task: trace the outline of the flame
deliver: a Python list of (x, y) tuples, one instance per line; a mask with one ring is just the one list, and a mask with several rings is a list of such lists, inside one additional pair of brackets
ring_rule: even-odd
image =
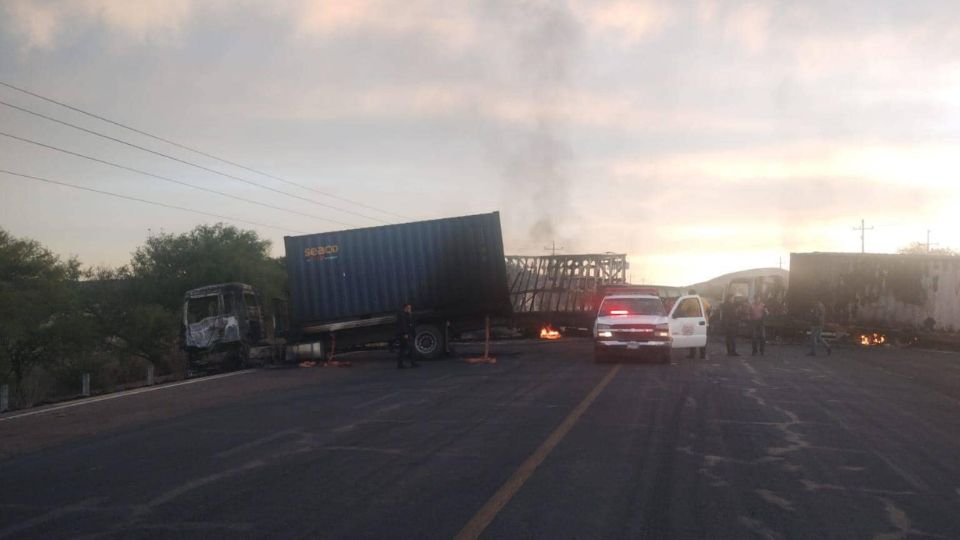
[(886, 338), (883, 334), (875, 333), (870, 334), (863, 334), (859, 336), (860, 340), (860, 344), (865, 346), (876, 345), (882, 345), (886, 343)]
[(545, 339), (552, 340), (560, 339), (561, 335), (559, 331), (555, 330), (549, 325), (541, 329), (540, 336), (541, 339)]

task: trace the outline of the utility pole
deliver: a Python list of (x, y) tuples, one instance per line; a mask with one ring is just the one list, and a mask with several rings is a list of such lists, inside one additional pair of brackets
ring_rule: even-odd
[(861, 225), (858, 227), (854, 227), (853, 230), (859, 230), (861, 235), (861, 254), (865, 253), (865, 231), (874, 229), (874, 227), (865, 227), (865, 220), (861, 218)]
[(560, 250), (562, 251), (564, 249), (561, 245), (561, 247), (557, 247), (555, 241), (552, 241), (552, 245), (550, 247), (546, 247), (542, 248), (546, 251), (550, 251), (551, 252), (551, 256), (555, 256), (557, 251)]
[(926, 247), (926, 253), (929, 254), (932, 246), (940, 245), (937, 243), (931, 243), (930, 238), (931, 240), (931, 230), (927, 228)]

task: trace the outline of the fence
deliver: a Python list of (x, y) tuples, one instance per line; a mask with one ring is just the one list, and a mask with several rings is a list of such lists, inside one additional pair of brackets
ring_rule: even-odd
[[(155, 366), (147, 364), (143, 372), (143, 378), (116, 384), (96, 384), (92, 378), (92, 374), (87, 372), (81, 373), (74, 379), (75, 383), (67, 384), (65, 389), (61, 382), (59, 391), (48, 390), (37, 392), (24, 387), (12, 389), (19, 391), (13, 392), (10, 384), (0, 384), (0, 413), (16, 409), (22, 409), (96, 395), (111, 393), (183, 379), (184, 373), (173, 373), (166, 375), (157, 376)], [(27, 386), (36, 385), (36, 380), (23, 381)]]

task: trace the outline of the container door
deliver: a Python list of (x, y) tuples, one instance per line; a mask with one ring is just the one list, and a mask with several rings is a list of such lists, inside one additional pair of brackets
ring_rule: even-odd
[(707, 325), (702, 303), (698, 295), (681, 296), (675, 303), (670, 313), (669, 320), (670, 332), (673, 342), (673, 348), (681, 348), (704, 347), (706, 342)]

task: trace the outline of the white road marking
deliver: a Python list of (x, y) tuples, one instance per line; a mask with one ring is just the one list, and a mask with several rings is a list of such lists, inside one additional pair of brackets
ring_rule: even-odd
[(255, 460), (238, 467), (201, 477), (183, 484), (160, 495), (143, 505), (136, 507), (133, 513), (133, 517), (138, 517), (151, 511), (155, 508), (177, 499), (184, 494), (220, 480), (234, 476), (265, 465), (264, 461)]
[(302, 428), (292, 428), (267, 435), (233, 447), (227, 450), (217, 453), (216, 456), (221, 458), (226, 457), (249, 450), (258, 446), (272, 442), (276, 440), (303, 434)]
[(30, 416), (54, 412), (66, 409), (134, 395), (186, 385), (220, 379), (233, 376), (246, 374), (254, 372), (258, 370), (251, 369), (198, 378), (169, 384), (142, 388), (109, 394), (103, 396), (75, 401), (64, 404), (3, 417), (0, 417), (0, 422), (2, 422)]
[(773, 505), (777, 506), (786, 511), (795, 512), (795, 509), (792, 502), (778, 495), (772, 491), (764, 489), (758, 489), (754, 491), (765, 501)]
[(369, 406), (391, 398), (397, 396), (400, 392), (395, 392), (383, 395), (365, 402), (354, 406), (354, 409), (364, 408)]
[(769, 527), (761, 521), (744, 516), (740, 516), (738, 521), (745, 527), (765, 540), (782, 540), (784, 536)]

